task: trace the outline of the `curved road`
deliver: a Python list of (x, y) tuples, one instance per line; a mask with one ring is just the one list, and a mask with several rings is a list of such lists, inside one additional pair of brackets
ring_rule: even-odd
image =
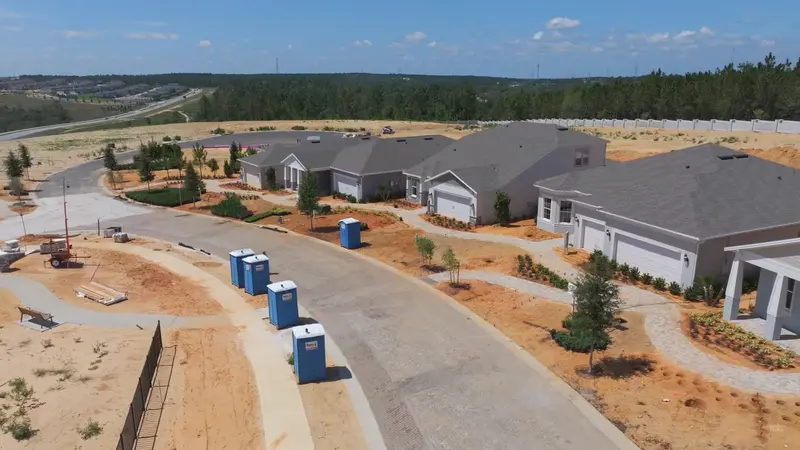
[[(101, 222), (101, 226), (120, 225), (131, 233), (193, 245), (225, 258), (232, 249), (249, 247), (270, 254), (272, 268), (280, 279), (293, 279), (299, 286), (300, 303), (324, 326), (341, 349), (362, 385), (388, 449), (591, 449), (636, 448), (594, 410), (586, 411), (582, 399), (573, 404), (553, 378), (523, 357), (521, 351), (498, 338), (496, 333), (455, 307), (422, 282), (400, 275), (383, 265), (314, 239), (268, 231), (244, 224), (157, 208), (135, 207), (128, 216)], [(123, 202), (99, 195), (100, 160), (66, 170), (41, 185), (40, 201), (60, 202), (62, 176), (70, 185), (70, 217), (89, 214), (84, 210), (75, 210), (78, 197), (91, 196), (94, 211), (116, 207)], [(83, 217), (88, 225), (96, 219)]]
[(144, 114), (178, 103), (200, 94), (202, 90), (197, 89), (170, 99), (154, 103), (140, 109), (117, 115), (103, 118), (84, 121), (50, 125), (2, 133), (0, 133), (0, 141), (9, 141), (24, 138), (31, 135), (53, 130), (105, 123), (132, 118)]

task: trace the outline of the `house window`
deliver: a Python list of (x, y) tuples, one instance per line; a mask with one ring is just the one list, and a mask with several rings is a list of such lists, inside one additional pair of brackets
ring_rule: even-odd
[(795, 288), (795, 280), (790, 278), (787, 283), (787, 291), (784, 305), (787, 310), (791, 310), (793, 295)]
[(577, 167), (584, 167), (589, 165), (589, 149), (577, 149), (575, 153), (575, 160), (574, 165)]
[(411, 195), (413, 198), (417, 198), (418, 194), (418, 180), (412, 180), (411, 183)]
[(549, 220), (551, 219), (551, 215), (552, 199), (548, 198), (544, 198), (543, 211), (543, 215), (544, 219)]
[(572, 205), (571, 201), (560, 201), (559, 218), (559, 223), (572, 223)]

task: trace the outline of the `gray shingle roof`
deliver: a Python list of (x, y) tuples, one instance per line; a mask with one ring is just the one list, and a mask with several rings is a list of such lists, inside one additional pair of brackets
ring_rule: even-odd
[(472, 134), (452, 143), (439, 152), (410, 168), (405, 172), (425, 178), (437, 175), (448, 170), (465, 175), (462, 179), (478, 192), (500, 189), (510, 182), (545, 156), (560, 147), (575, 147), (583, 145), (589, 146), (603, 141), (596, 137), (546, 124), (520, 122), (499, 126)]
[(264, 150), (259, 151), (257, 154), (242, 158), (242, 160), (262, 167), (278, 165), (290, 154), (295, 154), (304, 166), (310, 170), (312, 170), (329, 167), (331, 162), (343, 147), (354, 144), (352, 139), (344, 139), (340, 136), (323, 137), (320, 142), (311, 142), (304, 140), (299, 143), (272, 144)]
[(342, 149), (330, 165), (333, 168), (357, 174), (363, 174), (378, 173), (404, 170), (418, 163), (439, 151), (454, 140), (441, 135), (398, 138), (390, 138), (366, 137), (354, 139), (355, 145), (349, 146)]
[(569, 173), (538, 182), (537, 186), (564, 191), (576, 191), (588, 195), (580, 197), (579, 201), (601, 207), (604, 211), (695, 237), (700, 240), (764, 228), (800, 222), (800, 174), (795, 169), (712, 144), (706, 144), (642, 159), (587, 170)]

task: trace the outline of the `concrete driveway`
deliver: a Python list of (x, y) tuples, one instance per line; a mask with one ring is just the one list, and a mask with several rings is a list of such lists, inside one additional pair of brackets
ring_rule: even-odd
[[(249, 225), (162, 209), (137, 207), (128, 214), (101, 221), (101, 226), (122, 225), (125, 231), (175, 242), (181, 241), (224, 257), (230, 250), (246, 247), (269, 253), (274, 280), (291, 279), (299, 285), (300, 303), (324, 326), (341, 349), (362, 386), (388, 449), (610, 449), (631, 446), (618, 431), (594, 410), (585, 410), (582, 399), (573, 404), (553, 377), (529, 362), (524, 354), (484, 324), (459, 309), (422, 282), (400, 274), (379, 263), (312, 239), (260, 229)], [(45, 201), (61, 195), (61, 179), (63, 175), (79, 195), (96, 195), (97, 162), (72, 168), (43, 184), (39, 197)], [(120, 201), (100, 196), (93, 197), (95, 211), (104, 211)], [(70, 222), (89, 213), (70, 208)]]

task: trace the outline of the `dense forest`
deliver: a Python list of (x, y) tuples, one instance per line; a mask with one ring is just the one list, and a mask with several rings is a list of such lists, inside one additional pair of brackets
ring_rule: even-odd
[(562, 86), (515, 83), (477, 85), (468, 83), (419, 83), (406, 78), (395, 78), (385, 83), (353, 84), (332, 76), (325, 78), (310, 76), (267, 76), (242, 80), (220, 87), (208, 98), (202, 98), (194, 119), (212, 121), (290, 119), (380, 119), (441, 121), (452, 120), (489, 120), (543, 118), (742, 119), (781, 119), (800, 120), (800, 61), (778, 63), (771, 53), (762, 62), (731, 65), (715, 71), (668, 75), (660, 71), (635, 79), (586, 80), (578, 84)]

